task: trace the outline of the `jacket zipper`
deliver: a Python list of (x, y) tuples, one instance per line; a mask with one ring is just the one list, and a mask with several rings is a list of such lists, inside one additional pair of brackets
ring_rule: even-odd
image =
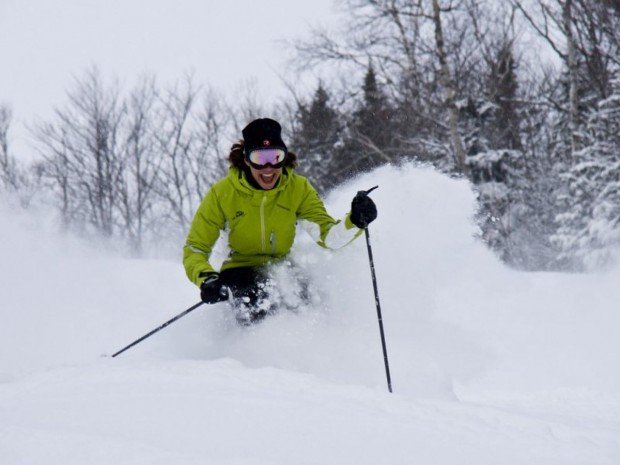
[(260, 210), (261, 233), (261, 242), (262, 252), (265, 253), (266, 251), (266, 230), (265, 223), (264, 208), (266, 200), (266, 194), (264, 194), (261, 201)]

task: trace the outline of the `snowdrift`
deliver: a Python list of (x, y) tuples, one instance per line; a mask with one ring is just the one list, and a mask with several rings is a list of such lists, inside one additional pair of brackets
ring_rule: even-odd
[[(356, 191), (380, 185), (372, 195), (379, 208), (379, 219), (370, 228), (395, 395), (387, 394), (372, 286), (364, 237), (338, 252), (325, 251), (300, 234), (290, 260), (312, 282), (313, 302), (293, 312), (285, 311), (252, 328), (237, 327), (226, 304), (204, 306), (114, 360), (105, 357), (198, 301), (198, 290), (186, 280), (179, 260), (131, 260), (110, 256), (56, 232), (48, 216), (0, 211), (4, 239), (0, 246), (2, 323), (0, 327), (0, 464), (61, 463), (344, 463), (611, 464), (620, 462), (620, 375), (615, 367), (620, 351), (615, 329), (620, 325), (618, 270), (586, 275), (517, 272), (504, 267), (477, 239), (473, 220), (475, 198), (466, 182), (447, 178), (430, 169), (407, 166), (382, 168), (342, 186), (325, 202), (333, 216), (344, 216)], [(284, 294), (295, 284), (288, 267), (276, 268)]]

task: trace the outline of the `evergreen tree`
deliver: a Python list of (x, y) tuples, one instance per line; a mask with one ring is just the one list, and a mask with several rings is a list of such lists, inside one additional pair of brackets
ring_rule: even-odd
[(479, 220), (484, 241), (506, 262), (521, 269), (546, 269), (552, 261), (553, 251), (549, 241), (549, 225), (547, 221), (548, 205), (544, 205), (549, 196), (545, 192), (548, 188), (549, 169), (542, 169), (542, 165), (530, 154), (526, 153), (520, 139), (521, 108), (517, 105), (519, 89), (517, 78), (517, 68), (512, 52), (512, 42), (505, 42), (497, 48), (492, 60), (487, 61), (487, 79), (482, 81), (481, 98), (476, 101), (470, 99), (467, 106), (461, 110), (464, 114), (461, 119), (466, 125), (465, 136), (471, 178), (477, 189), (479, 202)]
[(362, 171), (366, 171), (382, 164), (396, 161), (397, 148), (395, 111), (392, 107), (386, 95), (379, 86), (373, 66), (370, 64), (365, 75), (362, 90), (362, 101), (358, 108), (352, 113), (345, 144), (345, 151), (338, 164), (338, 171), (350, 175)]
[[(479, 89), (472, 89), (474, 96), (469, 98), (466, 104), (461, 104), (461, 118), (467, 154), (470, 156), (491, 150), (523, 150), (520, 138), (520, 122), (519, 109), (517, 105), (518, 97), (518, 83), (515, 62), (512, 51), (512, 44), (508, 42), (498, 47), (493, 57), (488, 59), (486, 74), (486, 80), (481, 80)], [(480, 173), (472, 172), (472, 180), (476, 183), (483, 181)]]
[(496, 147), (502, 147), (513, 150), (522, 150), (522, 145), (520, 140), (519, 121), (517, 102), (518, 84), (516, 72), (516, 65), (512, 50), (512, 43), (507, 43), (498, 50), (496, 60), (491, 66), (487, 86), (489, 97), (496, 109), (492, 114), (487, 134), (492, 145)]
[(564, 177), (568, 187), (565, 199), (566, 210), (557, 217), (561, 227), (553, 239), (561, 246), (563, 255), (567, 259), (573, 260), (576, 266), (587, 268), (606, 264), (612, 257), (613, 249), (620, 246), (620, 78), (616, 78), (612, 85), (614, 89), (611, 96), (601, 101), (596, 109), (590, 113), (583, 136), (583, 148), (575, 153), (575, 162), (570, 170)]
[(293, 145), (300, 153), (300, 172), (308, 177), (319, 191), (324, 191), (334, 186), (338, 181), (332, 172), (338, 150), (340, 139), (340, 119), (337, 111), (329, 104), (330, 96), (320, 82), (309, 105), (300, 104), (298, 110), (299, 129), (293, 135)]

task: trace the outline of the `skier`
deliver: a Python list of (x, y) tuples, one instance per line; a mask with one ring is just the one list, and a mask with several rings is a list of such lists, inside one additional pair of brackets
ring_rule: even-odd
[[(297, 156), (288, 150), (281, 137), (281, 126), (276, 120), (261, 117), (249, 123), (242, 131), (243, 139), (233, 145), (229, 157), (230, 167), (227, 175), (211, 187), (198, 208), (190, 228), (184, 249), (184, 265), (188, 278), (200, 288), (202, 302), (213, 303), (229, 299), (229, 290), (234, 300), (244, 307), (244, 317), (238, 321), (251, 323), (262, 319), (270, 310), (265, 304), (269, 296), (266, 287), (268, 266), (286, 257), (293, 243), (298, 222), (307, 230), (319, 245), (329, 248), (339, 248), (354, 240), (377, 215), (376, 204), (363, 192), (359, 192), (353, 200), (350, 213), (341, 221), (334, 220), (327, 212), (322, 201), (308, 179), (294, 172)], [(212, 249), (220, 234), (225, 228), (228, 232), (229, 255), (218, 273), (209, 262)]]

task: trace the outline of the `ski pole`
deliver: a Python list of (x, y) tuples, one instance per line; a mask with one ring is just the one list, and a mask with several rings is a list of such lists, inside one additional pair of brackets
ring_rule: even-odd
[(122, 349), (113, 354), (112, 357), (115, 357), (120, 354), (151, 336), (182, 317), (186, 315), (200, 306), (205, 302), (200, 301), (186, 310), (161, 325), (133, 342)]
[[(373, 285), (379, 326), (382, 346), (387, 383), (389, 392), (392, 393), (392, 389), (390, 372), (385, 338), (382, 317), (380, 302), (373, 257), (372, 250), (370, 242), (368, 226), (364, 228), (370, 266), (371, 274)], [(368, 194), (379, 186), (376, 186), (365, 192)]]

